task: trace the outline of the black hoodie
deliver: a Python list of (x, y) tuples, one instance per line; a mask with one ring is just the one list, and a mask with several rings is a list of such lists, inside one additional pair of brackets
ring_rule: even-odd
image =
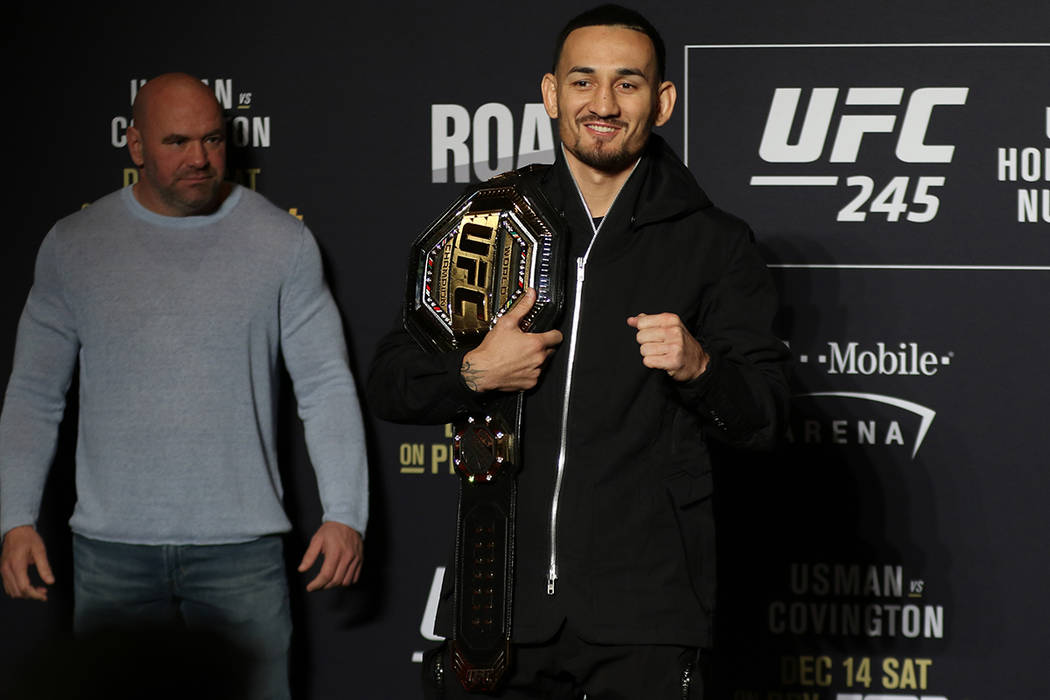
[[(653, 135), (639, 164), (622, 189), (596, 234), (562, 155), (553, 166), (531, 171), (561, 217), (570, 252), (564, 314), (558, 327), (565, 337), (535, 388), (526, 393), (521, 470), (518, 477), (516, 583), (513, 624), (515, 642), (541, 641), (552, 636), (566, 617), (583, 638), (594, 643), (710, 645), (715, 581), (711, 466), (706, 442), (713, 438), (747, 449), (772, 446), (785, 424), (788, 390), (783, 368), (789, 353), (770, 329), (778, 305), (770, 277), (746, 223), (716, 208), (684, 165), (660, 137)], [(387, 420), (428, 424), (449, 422), (458, 412), (483, 410), (487, 397), (468, 390), (458, 373), (463, 353), (427, 354), (403, 330), (397, 329), (380, 341), (367, 384), (370, 407)], [(644, 367), (629, 315), (676, 312), (711, 357), (706, 373), (691, 382), (677, 383), (661, 371)], [(446, 580), (437, 632), (447, 634), (450, 582)], [(575, 343), (571, 335), (577, 290), (581, 289)], [(553, 596), (547, 592), (553, 558), (557, 576)], [(559, 463), (564, 466), (556, 507), (553, 503)], [(571, 389), (565, 402), (571, 354)]]

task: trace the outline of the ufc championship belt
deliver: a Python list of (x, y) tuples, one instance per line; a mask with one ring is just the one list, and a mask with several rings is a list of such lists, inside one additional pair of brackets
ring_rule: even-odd
[[(470, 188), (439, 220), (415, 240), (411, 253), (404, 320), (405, 328), (423, 348), (437, 353), (476, 348), (490, 328), (531, 287), (537, 291), (535, 305), (519, 324), (524, 331), (544, 331), (552, 328), (563, 306), (563, 244), (555, 226), (558, 216), (531, 179), (512, 171)], [(467, 691), (493, 690), (509, 665), (514, 567), (516, 474), (520, 466), (520, 431), (524, 396), (519, 392), (494, 399), (484, 414), (462, 416), (454, 422), (453, 463), (460, 478), (454, 572), (453, 629), (450, 646), (453, 669)]]

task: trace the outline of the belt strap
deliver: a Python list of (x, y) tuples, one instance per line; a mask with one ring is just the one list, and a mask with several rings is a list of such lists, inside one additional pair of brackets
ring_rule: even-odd
[(453, 631), (450, 648), (453, 670), (466, 691), (494, 690), (510, 663), (511, 647), (510, 641), (513, 604), (516, 485), (518, 463), (518, 439), (523, 401), (521, 393), (498, 402), (491, 412), (482, 416), (468, 416), (455, 422), (453, 462), (460, 477), (454, 576)]

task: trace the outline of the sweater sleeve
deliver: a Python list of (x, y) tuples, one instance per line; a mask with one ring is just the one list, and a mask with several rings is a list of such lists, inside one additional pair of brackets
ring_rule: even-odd
[(710, 436), (739, 447), (764, 448), (774, 445), (785, 426), (789, 395), (785, 366), (789, 356), (787, 348), (772, 332), (772, 322), (777, 310), (777, 298), (770, 275), (753, 242), (753, 237), (749, 229), (746, 235), (737, 237), (728, 252), (723, 274), (704, 303), (695, 333), (710, 358), (708, 368), (700, 377), (679, 386), (680, 397), (700, 415)]
[(341, 522), (364, 534), (368, 517), (368, 474), (365, 436), (355, 384), (349, 368), (348, 356), (341, 320), (333, 298), (324, 280), (319, 249), (310, 231), (304, 227), (298, 251), (290, 275), (282, 289), (280, 305), (281, 343), (285, 364), (291, 377), (310, 458), (316, 475), (325, 521)]
[(73, 312), (64, 293), (60, 270), (57, 235), (53, 228), (42, 243), (37, 256), (33, 284), (18, 325), (13, 367), (0, 416), (0, 535), (17, 526), (35, 524), (45, 483), (56, 449), (58, 429), (62, 419), (80, 345)]

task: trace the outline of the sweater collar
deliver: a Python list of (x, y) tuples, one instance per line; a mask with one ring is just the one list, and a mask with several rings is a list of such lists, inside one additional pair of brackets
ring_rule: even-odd
[(243, 188), (237, 184), (233, 184), (230, 192), (215, 212), (205, 215), (179, 217), (175, 216), (166, 216), (149, 210), (138, 201), (133, 192), (133, 186), (129, 185), (121, 190), (121, 197), (126, 207), (134, 216), (151, 224), (170, 229), (193, 229), (211, 225), (226, 217), (236, 206), (241, 198)]

